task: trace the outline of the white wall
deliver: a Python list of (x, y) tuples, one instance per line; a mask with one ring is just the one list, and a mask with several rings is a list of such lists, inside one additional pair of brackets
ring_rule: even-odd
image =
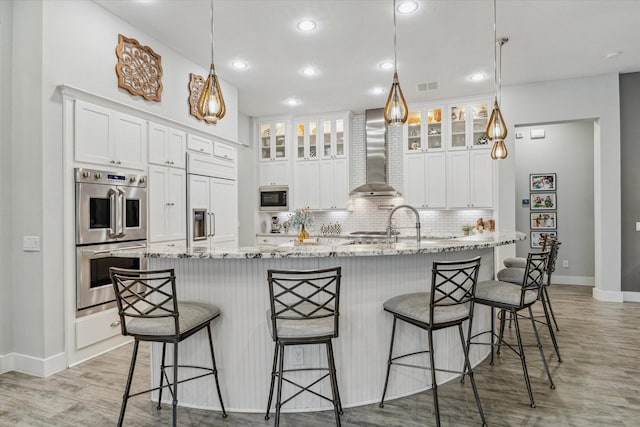
[[(507, 141), (509, 150), (513, 150), (514, 126), (541, 123), (582, 120), (595, 120), (594, 143), (594, 200), (595, 282), (594, 297), (599, 299), (621, 301), (620, 228), (620, 127), (619, 82), (617, 73), (597, 76), (539, 83), (503, 88), (502, 111), (510, 127), (510, 134)], [(499, 194), (500, 230), (515, 229), (514, 194), (514, 157), (510, 156), (499, 164)], [(499, 258), (510, 255), (507, 251), (500, 251)]]

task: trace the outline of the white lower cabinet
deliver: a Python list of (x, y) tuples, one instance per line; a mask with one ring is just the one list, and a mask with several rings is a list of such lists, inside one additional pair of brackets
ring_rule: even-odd
[(319, 205), (319, 209), (346, 209), (349, 198), (349, 188), (348, 163), (346, 158), (341, 159), (323, 160), (320, 163), (319, 186), (319, 192), (320, 196)]
[(75, 324), (76, 349), (80, 349), (112, 337), (121, 334), (120, 318), (117, 309), (110, 309), (101, 312), (76, 319)]
[(445, 153), (441, 152), (431, 153), (425, 153), (421, 152), (413, 154), (405, 154), (404, 161), (404, 194), (405, 202), (417, 208), (442, 208), (446, 207), (446, 166)]
[(186, 235), (186, 175), (184, 170), (175, 168), (150, 165), (149, 170), (149, 220), (150, 226), (149, 241), (154, 242), (185, 239)]
[(300, 161), (294, 162), (294, 181), (293, 204), (289, 205), (290, 210), (307, 207), (311, 209), (320, 209), (320, 203), (319, 191), (320, 187), (320, 160), (311, 160), (309, 161)]
[(489, 150), (467, 150), (467, 151), (447, 152), (447, 168), (448, 178), (447, 197), (448, 207), (453, 208), (493, 208), (493, 164)]

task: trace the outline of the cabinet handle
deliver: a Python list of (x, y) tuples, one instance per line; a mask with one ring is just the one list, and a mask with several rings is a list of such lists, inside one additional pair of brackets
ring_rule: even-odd
[(115, 321), (110, 324), (110, 327), (115, 327), (119, 326), (121, 322), (118, 320), (119, 321)]
[(116, 163), (115, 160), (111, 160), (110, 163), (111, 164), (115, 164)]
[(165, 164), (169, 165), (172, 163), (169, 161), (165, 161)]
[(121, 161), (116, 161), (116, 164), (119, 165), (121, 164)]
[(174, 165), (174, 162), (172, 161), (169, 163), (172, 165)]
[(204, 150), (204, 148), (200, 148), (200, 150), (198, 151), (203, 152)]

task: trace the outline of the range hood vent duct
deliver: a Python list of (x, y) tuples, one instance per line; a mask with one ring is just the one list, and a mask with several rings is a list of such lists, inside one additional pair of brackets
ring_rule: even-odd
[(384, 109), (365, 110), (365, 131), (366, 135), (365, 139), (366, 161), (366, 184), (355, 188), (350, 194), (353, 196), (395, 196), (399, 193), (388, 184), (387, 174), (388, 162), (387, 139), (387, 127), (384, 118)]

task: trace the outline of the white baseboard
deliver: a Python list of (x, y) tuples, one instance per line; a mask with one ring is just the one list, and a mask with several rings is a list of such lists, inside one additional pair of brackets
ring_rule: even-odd
[(66, 354), (63, 352), (47, 358), (39, 358), (18, 353), (11, 353), (0, 356), (0, 374), (11, 371), (15, 371), (39, 377), (46, 377), (62, 370), (66, 369), (67, 365)]
[(623, 291), (623, 300), (626, 302), (640, 302), (640, 292)]
[(562, 275), (552, 274), (552, 284), (574, 285), (593, 286), (595, 285), (595, 278), (592, 276), (560, 276)]
[(624, 302), (624, 297), (623, 292), (617, 291), (604, 291), (600, 289), (594, 287), (592, 297), (600, 301), (607, 302)]

